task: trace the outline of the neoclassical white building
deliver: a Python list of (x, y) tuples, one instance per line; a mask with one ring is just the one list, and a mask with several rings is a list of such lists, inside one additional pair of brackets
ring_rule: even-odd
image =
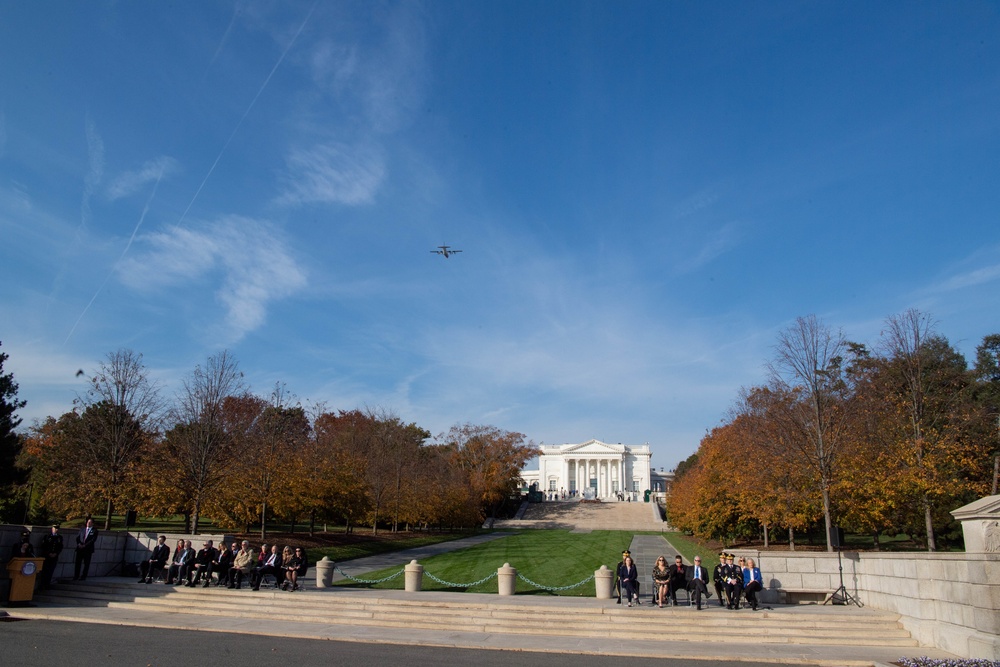
[(547, 494), (552, 492), (596, 498), (615, 498), (619, 493), (643, 494), (644, 490), (651, 489), (650, 449), (648, 444), (638, 445), (608, 444), (595, 439), (584, 443), (541, 446), (538, 458), (538, 470), (521, 470), (521, 477), (524, 489), (537, 483), (537, 490)]

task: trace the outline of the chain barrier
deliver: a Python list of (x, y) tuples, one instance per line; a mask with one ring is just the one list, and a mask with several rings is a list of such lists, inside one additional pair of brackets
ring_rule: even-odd
[[(469, 583), (458, 583), (446, 581), (435, 576), (425, 570), (424, 575), (434, 581), (447, 587), (456, 588), (471, 588), (485, 583), (498, 576), (496, 571), (477, 581)], [(560, 591), (572, 589), (583, 585), (593, 580), (594, 575), (572, 585), (552, 587), (544, 586), (533, 581), (519, 572), (517, 577), (534, 588), (549, 591)], [(334, 569), (347, 579), (362, 584), (380, 584), (397, 578), (406, 571), (402, 569), (384, 578), (372, 580), (357, 578), (343, 571), (339, 566), (335, 564)]]
[(424, 575), (438, 583), (439, 583), (448, 587), (461, 588), (467, 588), (476, 586), (484, 583), (497, 576), (497, 572), (494, 572), (478, 581), (470, 583), (455, 583), (446, 581), (441, 579), (426, 571), (425, 570)]
[(391, 575), (381, 579), (373, 580), (367, 580), (354, 577), (343, 571), (339, 566), (335, 565), (333, 568), (346, 578), (358, 583), (369, 584), (376, 584), (385, 582), (397, 578), (405, 571), (402, 569)]
[(529, 585), (542, 590), (551, 591), (560, 591), (567, 590), (578, 587), (587, 583), (594, 579), (594, 574), (585, 579), (577, 583), (568, 586), (550, 587), (543, 586), (532, 581), (519, 572), (517, 576)]

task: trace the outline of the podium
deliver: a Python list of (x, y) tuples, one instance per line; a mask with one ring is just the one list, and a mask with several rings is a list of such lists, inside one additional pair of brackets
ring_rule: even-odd
[(7, 565), (7, 569), (11, 582), (8, 603), (27, 603), (32, 600), (36, 575), (41, 569), (45, 559), (39, 558), (14, 557)]

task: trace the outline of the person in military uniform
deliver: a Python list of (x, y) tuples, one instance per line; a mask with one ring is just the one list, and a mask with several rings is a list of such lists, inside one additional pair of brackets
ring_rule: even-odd
[(720, 563), (714, 567), (713, 578), (714, 585), (718, 598), (720, 606), (726, 606), (726, 598), (725, 594), (726, 588), (726, 583), (727, 553), (723, 551), (719, 555)]
[(11, 558), (31, 558), (35, 556), (33, 546), (30, 542), (30, 537), (31, 535), (29, 531), (21, 531), (21, 541), (12, 549)]
[(615, 569), (615, 592), (617, 596), (616, 604), (621, 604), (622, 590), (621, 582), (619, 578), (619, 573), (624, 563), (626, 557), (630, 556), (630, 551), (627, 549), (622, 552), (622, 560), (619, 561)]
[(39, 590), (45, 590), (50, 587), (59, 556), (64, 547), (63, 538), (59, 531), (59, 526), (55, 524), (51, 526), (51, 532), (43, 537), (40, 550), (44, 560), (39, 582)]
[(743, 584), (743, 580), (742, 567), (734, 563), (735, 557), (733, 554), (727, 554), (727, 565), (725, 574), (726, 578), (726, 590), (729, 602), (727, 609), (739, 609), (740, 601), (742, 596)]

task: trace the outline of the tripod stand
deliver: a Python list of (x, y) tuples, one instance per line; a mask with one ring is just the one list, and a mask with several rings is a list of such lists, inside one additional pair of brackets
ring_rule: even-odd
[(863, 607), (862, 603), (848, 592), (844, 584), (841, 550), (839, 544), (837, 548), (840, 586), (825, 600), (823, 604), (831, 603), (837, 605), (841, 605), (854, 604), (859, 607)]

